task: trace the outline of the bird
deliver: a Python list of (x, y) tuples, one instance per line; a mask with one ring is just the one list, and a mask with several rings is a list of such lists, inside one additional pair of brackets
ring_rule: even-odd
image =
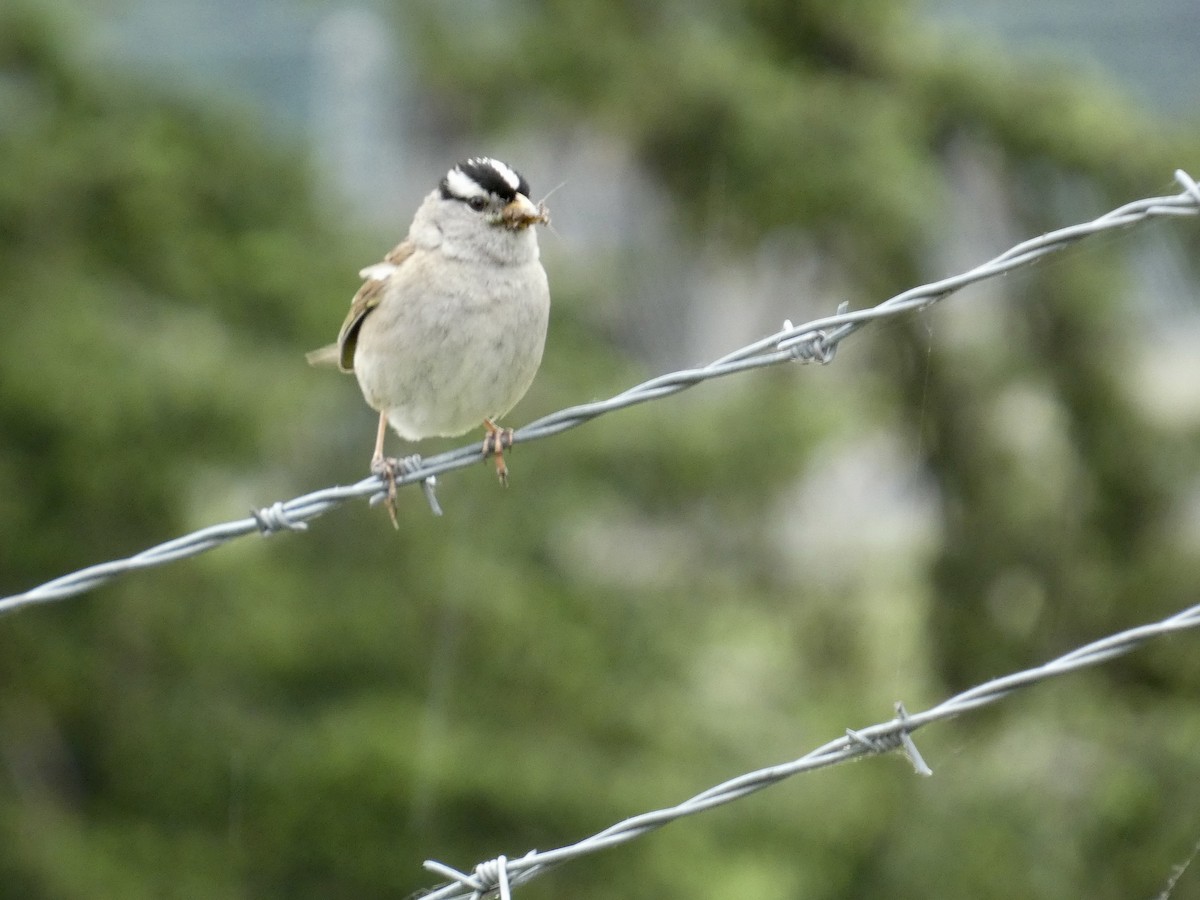
[(310, 365), (332, 365), (355, 375), (366, 403), (380, 415), (370, 470), (388, 482), (388, 509), (395, 525), (396, 480), (410, 465), (409, 461), (384, 456), (384, 444), (388, 426), (406, 441), (459, 436), (481, 425), (484, 430), (483, 457), (493, 456), (501, 485), (509, 484), (503, 451), (511, 446), (513, 432), (496, 424), (527, 392), (541, 363), (550, 314), (550, 294), (534, 225), (550, 223), (546, 204), (531, 201), (528, 181), (507, 163), (481, 155), (457, 162), (419, 205), (405, 239), (378, 262), (359, 271), (363, 282), (354, 296), (335, 343), (306, 354)]

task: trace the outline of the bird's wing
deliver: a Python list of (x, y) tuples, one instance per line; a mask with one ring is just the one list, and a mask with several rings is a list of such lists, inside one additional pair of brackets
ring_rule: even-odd
[(384, 257), (384, 261), (364, 268), (359, 274), (365, 280), (352, 299), (349, 312), (341, 327), (336, 344), (323, 347), (306, 355), (307, 362), (316, 365), (336, 363), (342, 372), (352, 372), (358, 333), (366, 317), (379, 303), (383, 296), (385, 287), (400, 265), (413, 255), (415, 246), (406, 240), (395, 247)]

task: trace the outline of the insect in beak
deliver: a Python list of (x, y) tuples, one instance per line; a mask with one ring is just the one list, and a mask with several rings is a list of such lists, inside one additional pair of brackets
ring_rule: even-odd
[(543, 202), (535, 206), (529, 198), (522, 194), (518, 194), (501, 211), (499, 223), (513, 230), (518, 230), (526, 228), (534, 224), (550, 224), (549, 211)]

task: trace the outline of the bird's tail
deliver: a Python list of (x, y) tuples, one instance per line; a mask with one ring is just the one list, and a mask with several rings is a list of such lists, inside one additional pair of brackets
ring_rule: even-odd
[(333, 343), (307, 353), (305, 356), (307, 362), (311, 365), (317, 367), (338, 367), (340, 359), (340, 351), (337, 344)]

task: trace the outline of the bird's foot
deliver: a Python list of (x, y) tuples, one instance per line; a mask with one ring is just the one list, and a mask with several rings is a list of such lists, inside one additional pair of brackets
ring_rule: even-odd
[(397, 480), (415, 469), (420, 463), (420, 457), (414, 456), (402, 458), (384, 457), (380, 455), (373, 458), (371, 462), (371, 472), (384, 480), (387, 490), (384, 502), (394, 528), (399, 529), (396, 511), (397, 489)]
[(503, 451), (513, 446), (513, 430), (509, 428), (501, 428), (489, 419), (485, 419), (483, 424), (487, 432), (483, 442), (483, 458), (494, 456), (497, 475), (502, 486), (508, 487), (508, 470), (503, 457)]

